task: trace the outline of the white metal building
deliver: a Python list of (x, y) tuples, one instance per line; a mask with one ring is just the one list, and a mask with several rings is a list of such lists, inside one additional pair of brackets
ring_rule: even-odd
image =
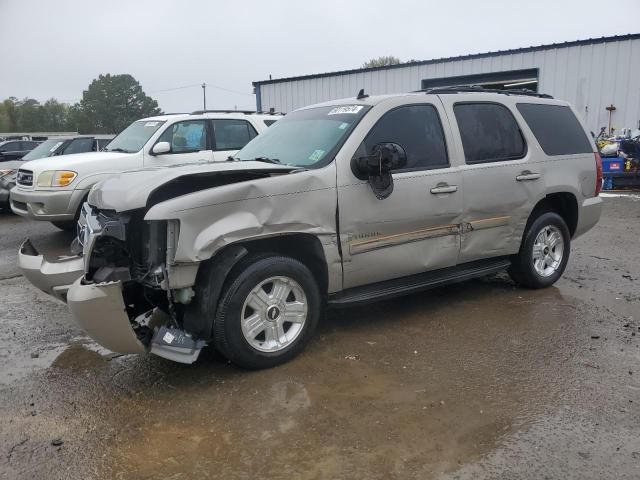
[(469, 55), (421, 61), (384, 67), (349, 70), (253, 82), (258, 111), (273, 108), (277, 111), (288, 112), (303, 106), (333, 99), (355, 97), (362, 87), (369, 95), (406, 92), (439, 86), (466, 85), (482, 85), (488, 88), (527, 88), (568, 101), (581, 113), (586, 126), (596, 132), (603, 126), (608, 126), (609, 112), (605, 108), (613, 104), (612, 126), (619, 130), (623, 128), (640, 128), (640, 34), (629, 34)]

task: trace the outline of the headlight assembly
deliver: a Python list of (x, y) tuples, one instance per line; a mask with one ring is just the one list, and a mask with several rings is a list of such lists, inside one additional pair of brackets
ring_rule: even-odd
[(70, 185), (76, 177), (78, 173), (71, 171), (62, 170), (60, 171), (45, 171), (41, 173), (38, 177), (37, 184), (38, 187), (62, 187)]

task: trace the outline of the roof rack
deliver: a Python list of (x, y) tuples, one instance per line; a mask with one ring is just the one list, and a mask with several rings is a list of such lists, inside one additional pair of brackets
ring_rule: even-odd
[(530, 96), (540, 98), (553, 99), (554, 97), (547, 94), (534, 92), (530, 90), (522, 89), (488, 89), (478, 85), (461, 85), (457, 86), (452, 86), (434, 87), (415, 91), (416, 94), (421, 92), (426, 93), (442, 94), (451, 93), (494, 93), (508, 95)]
[(208, 110), (197, 110), (190, 113), (192, 115), (198, 115), (206, 113), (233, 113), (248, 114), (252, 114), (285, 115), (281, 112), (276, 112), (273, 108), (268, 111), (263, 111), (241, 110), (234, 110), (230, 109), (224, 110), (212, 110), (206, 109)]
[(243, 110), (234, 110), (230, 109), (226, 110), (212, 110), (206, 109), (208, 110), (198, 110), (191, 112), (191, 115), (195, 115), (207, 113), (235, 113), (248, 114), (252, 114), (256, 113), (255, 111)]

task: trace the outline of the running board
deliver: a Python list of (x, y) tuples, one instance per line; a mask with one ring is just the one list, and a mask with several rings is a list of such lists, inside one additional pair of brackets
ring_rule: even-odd
[(351, 288), (337, 294), (330, 295), (328, 301), (329, 305), (335, 307), (349, 306), (389, 299), (399, 296), (429, 289), (444, 285), (460, 282), (475, 278), (493, 274), (507, 269), (511, 263), (507, 257), (499, 257), (490, 259), (471, 262), (453, 267), (450, 267), (405, 277), (393, 279), (364, 286)]

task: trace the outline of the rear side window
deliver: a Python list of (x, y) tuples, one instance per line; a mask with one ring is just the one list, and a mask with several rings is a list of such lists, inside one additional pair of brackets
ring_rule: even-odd
[(239, 150), (245, 146), (250, 140), (257, 136), (257, 132), (247, 121), (241, 120), (233, 120), (213, 120), (214, 134), (216, 150)]
[(582, 127), (570, 108), (566, 106), (555, 105), (517, 103), (518, 110), (525, 120), (545, 153), (550, 156), (586, 153), (592, 153), (592, 148)]
[(389, 142), (399, 144), (405, 151), (407, 158), (407, 164), (404, 170), (443, 168), (448, 167), (449, 164), (444, 134), (437, 110), (431, 105), (413, 105), (396, 108), (385, 114), (376, 124), (369, 133), (363, 143), (366, 155), (371, 155), (376, 145)]
[(526, 146), (523, 136), (513, 115), (507, 107), (496, 103), (460, 103), (453, 106), (458, 125), (464, 150), (466, 164), (470, 164), (511, 160), (521, 158), (526, 154)]
[(0, 151), (7, 151), (7, 152), (11, 151), (15, 151), (19, 150), (20, 146), (19, 142), (8, 142), (0, 147)]

